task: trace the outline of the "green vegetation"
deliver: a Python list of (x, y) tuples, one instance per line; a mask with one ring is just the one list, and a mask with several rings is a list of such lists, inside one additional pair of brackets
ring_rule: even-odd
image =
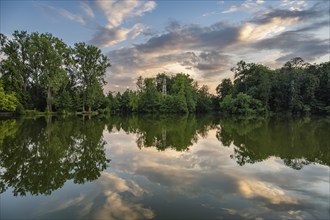
[(35, 195), (43, 194), (50, 195), (53, 191), (62, 187), (67, 180), (72, 180), (76, 183), (81, 184), (87, 181), (92, 181), (96, 179), (101, 175), (101, 171), (105, 169), (110, 160), (106, 158), (104, 147), (106, 143), (102, 136), (103, 129), (105, 124), (98, 120), (82, 120), (76, 117), (62, 119), (57, 119), (50, 116), (48, 117), (40, 117), (34, 120), (30, 119), (8, 120), (0, 121), (0, 166), (1, 170), (0, 175), (0, 193), (5, 192), (8, 188), (12, 189), (14, 195), (24, 196), (28, 193)]
[(18, 104), (18, 101), (14, 93), (5, 93), (2, 84), (0, 80), (0, 111), (15, 111)]
[(170, 77), (163, 73), (158, 75), (154, 78), (146, 78), (144, 79), (140, 76), (137, 81), (138, 91), (126, 90), (123, 94), (117, 93), (115, 96), (110, 92), (107, 97), (110, 104), (110, 112), (120, 113), (135, 112), (154, 113), (158, 112), (165, 113), (183, 113), (206, 112), (213, 110), (212, 98), (216, 98), (208, 92), (208, 88), (205, 86), (199, 88), (196, 82), (186, 74), (182, 73), (177, 74)]
[(241, 166), (247, 163), (255, 163), (263, 161), (273, 156), (281, 158), (286, 165), (294, 169), (301, 169), (304, 165), (319, 163), (330, 167), (330, 154), (329, 150), (330, 145), (327, 139), (329, 131), (329, 117), (315, 118), (310, 118), (276, 117), (268, 119), (262, 118), (255, 118), (251, 119), (226, 117), (219, 120), (221, 129), (218, 129), (216, 136), (225, 147), (234, 146), (234, 153), (230, 156)]
[(182, 73), (169, 76), (163, 73), (151, 78), (145, 78), (139, 77), (136, 82), (137, 91), (127, 90), (122, 93), (109, 92), (105, 97), (103, 91), (104, 79), (107, 68), (110, 67), (109, 60), (97, 47), (83, 43), (76, 43), (72, 49), (61, 40), (48, 33), (44, 34), (14, 31), (12, 39), (8, 39), (5, 35), (0, 34), (0, 56), (4, 58), (0, 64), (0, 112), (10, 111), (19, 113), (44, 112), (48, 114), (55, 112), (64, 114), (77, 112), (88, 113), (95, 111), (102, 114), (118, 114), (135, 112), (152, 113), (182, 113), (180, 114), (219, 111), (229, 114), (244, 115), (262, 115), (270, 113), (309, 114), (330, 114), (330, 62), (315, 64), (306, 63), (300, 58), (294, 58), (286, 63), (282, 68), (273, 70), (263, 65), (241, 61), (232, 69), (234, 73), (234, 79), (225, 79), (216, 87), (217, 94), (213, 95), (209, 93), (207, 86), (199, 86), (189, 75)]
[(259, 64), (240, 62), (232, 70), (235, 74), (234, 83), (229, 79), (224, 79), (217, 88), (218, 98), (219, 96), (221, 110), (233, 114), (241, 114), (245, 115), (266, 112), (298, 114), (330, 114), (330, 62), (318, 64), (310, 64), (306, 63), (300, 58), (295, 58), (286, 63), (282, 68), (278, 69), (272, 70), (265, 66)]
[[(48, 113), (55, 111), (60, 112), (73, 112), (80, 111), (84, 112), (87, 106), (90, 113), (94, 109), (98, 109), (102, 102), (104, 80), (106, 69), (110, 66), (109, 60), (97, 47), (83, 43), (76, 43), (73, 48), (69, 47), (61, 40), (48, 33), (42, 34), (34, 32), (30, 34), (24, 31), (14, 31), (12, 39), (8, 39), (5, 35), (0, 34), (0, 56), (5, 58), (1, 60), (0, 73), (2, 84), (0, 89), (1, 101), (1, 107), (0, 111), (13, 111), (24, 112), (24, 109), (32, 109), (35, 111), (44, 111)], [(17, 97), (18, 103), (14, 97), (13, 96)]]
[[(103, 137), (104, 128), (111, 132), (123, 131), (128, 134), (133, 134), (136, 138), (136, 146), (141, 149), (153, 147), (160, 151), (165, 151), (170, 149), (178, 151), (186, 151), (201, 138), (205, 138), (212, 134), (222, 143), (218, 146), (234, 148), (230, 157), (242, 166), (248, 163), (257, 163), (274, 156), (282, 159), (285, 164), (294, 169), (299, 169), (308, 164), (322, 164), (330, 167), (329, 143), (328, 138), (330, 120), (329, 117), (315, 118), (308, 117), (296, 119), (292, 117), (255, 118), (251, 119), (236, 117), (224, 117), (220, 118), (211, 114), (203, 115), (188, 114), (182, 115), (155, 115), (147, 114), (143, 115), (132, 114), (125, 116), (116, 116), (103, 119), (96, 117), (90, 119), (67, 116), (63, 117), (57, 116), (0, 120), (0, 194), (9, 189), (13, 189), (13, 194), (23, 196), (29, 193), (33, 195), (44, 194), (49, 195), (55, 190), (61, 188), (68, 179), (80, 184), (97, 179), (110, 162), (105, 153), (105, 147), (106, 143)], [(208, 132), (212, 129), (216, 132)]]
[(212, 117), (211, 113), (206, 116), (201, 116), (193, 114), (177, 115), (150, 115), (146, 114), (142, 115), (130, 114), (131, 115), (110, 117), (107, 121), (107, 128), (110, 133), (121, 129), (127, 133), (132, 133), (137, 134), (137, 138), (136, 143), (139, 148), (156, 147), (160, 152), (170, 148), (179, 151), (188, 151), (190, 146), (197, 142), (199, 137), (206, 137), (209, 129), (212, 127)]

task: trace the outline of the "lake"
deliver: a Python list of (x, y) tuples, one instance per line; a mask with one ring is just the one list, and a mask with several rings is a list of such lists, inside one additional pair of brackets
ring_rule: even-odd
[(105, 118), (62, 117), (5, 119), (0, 120), (0, 176), (1, 202), (0, 219), (203, 219), (329, 219), (329, 210), (330, 118), (299, 118), (243, 119), (223, 117), (216, 115), (172, 115), (164, 116), (146, 115), (142, 116), (131, 115)]

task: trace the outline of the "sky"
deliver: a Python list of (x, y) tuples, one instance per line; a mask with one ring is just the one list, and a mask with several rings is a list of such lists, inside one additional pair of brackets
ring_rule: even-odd
[(225, 1), (171, 0), (154, 1), (134, 0), (102, 0), (86, 1), (70, 0), (36, 1), (0, 0), (0, 32), (10, 37), (15, 30), (42, 33), (49, 32), (71, 46), (78, 42), (85, 42), (99, 47), (109, 58), (112, 66), (107, 70), (104, 91), (123, 91), (127, 89), (136, 90), (136, 81), (139, 76), (152, 77), (164, 72), (169, 75), (182, 72), (188, 74), (201, 85), (207, 85), (213, 94), (217, 85), (225, 78), (233, 79), (234, 75), (230, 70), (240, 60), (262, 64), (274, 68), (280, 67), (294, 57), (302, 57), (306, 62), (315, 63), (326, 62), (330, 60), (330, 17), (329, 13), (330, 2), (322, 0), (299, 1), (291, 0), (249, 0), (241, 1), (229, 0)]

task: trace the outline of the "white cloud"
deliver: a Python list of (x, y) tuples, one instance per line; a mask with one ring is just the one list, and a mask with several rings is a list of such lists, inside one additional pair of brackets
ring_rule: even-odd
[(72, 21), (74, 21), (80, 23), (81, 25), (85, 25), (86, 23), (85, 18), (84, 20), (83, 16), (72, 13), (64, 9), (60, 8), (56, 8), (52, 6), (42, 6), (47, 9), (55, 12), (59, 14), (63, 17)]
[(300, 11), (304, 10), (307, 6), (307, 3), (305, 1), (299, 0), (283, 0), (280, 5), (280, 7), (284, 8), (285, 9), (289, 9), (291, 11)]
[(259, 25), (254, 24), (249, 22), (242, 26), (240, 30), (240, 34), (239, 39), (244, 42), (251, 41), (261, 40), (262, 39), (273, 36), (282, 32), (288, 27), (299, 22), (299, 18), (297, 17), (288, 18), (274, 17), (267, 23)]
[(123, 22), (126, 19), (138, 16), (140, 16), (144, 15), (144, 13), (151, 11), (156, 7), (156, 3), (153, 1), (142, 1), (138, 0), (126, 1), (111, 1), (97, 0), (96, 2), (99, 8), (103, 11), (107, 18), (108, 23), (107, 23), (106, 27), (110, 29), (110, 28), (114, 28), (120, 26)]
[(156, 7), (156, 3), (153, 1), (142, 1), (138, 0), (126, 1), (111, 1), (98, 0), (96, 3), (98, 7), (102, 10), (107, 19), (107, 23), (104, 27), (100, 28), (94, 37), (91, 41), (94, 44), (101, 47), (109, 47), (117, 44), (128, 39), (133, 39), (140, 35), (146, 28), (144, 24), (138, 23), (130, 27), (122, 27), (123, 22), (129, 19), (136, 17), (143, 16), (147, 12), (152, 11)]
[(261, 197), (266, 199), (272, 204), (278, 204), (282, 203), (291, 204), (298, 204), (298, 200), (296, 198), (292, 197), (286, 195), (285, 191), (272, 184), (255, 180), (239, 180), (238, 183), (239, 189), (244, 198), (249, 198)]
[(230, 7), (230, 8), (222, 12), (223, 13), (230, 13), (238, 11), (239, 8), (237, 6), (233, 5)]
[(141, 204), (132, 202), (127, 199), (123, 198), (120, 193), (127, 192), (132, 193), (136, 197), (142, 196), (145, 192), (137, 183), (132, 180), (125, 179), (121, 178), (113, 173), (103, 172), (102, 176), (100, 177), (99, 182), (102, 186), (104, 195), (106, 197), (106, 201), (99, 210), (97, 210), (95, 217), (98, 219), (152, 219), (155, 215), (151, 209), (145, 208)]
[(258, 0), (255, 2), (250, 0), (246, 0), (246, 1), (239, 5), (233, 5), (231, 6), (226, 10), (221, 13), (227, 14), (225, 13), (231, 13), (236, 12), (240, 10), (244, 10), (251, 13), (255, 13), (261, 10), (262, 8), (262, 11), (266, 10), (263, 5), (262, 7), (263, 1)]
[(81, 2), (80, 5), (80, 6), (82, 9), (86, 14), (87, 15), (92, 18), (96, 17), (95, 16), (93, 10), (89, 5), (89, 4), (85, 2)]

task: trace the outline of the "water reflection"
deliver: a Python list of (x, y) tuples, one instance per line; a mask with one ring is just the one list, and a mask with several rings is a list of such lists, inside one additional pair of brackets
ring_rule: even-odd
[(104, 170), (109, 161), (105, 156), (104, 147), (106, 143), (102, 138), (102, 134), (104, 127), (104, 123), (97, 120), (91, 120), (83, 121), (78, 118), (74, 118), (57, 120), (49, 117), (49, 118), (40, 118), (33, 120), (14, 120), (0, 121), (0, 152), (1, 156), (0, 163), (1, 170), (0, 175), (1, 192), (5, 192), (8, 187), (12, 188), (14, 195), (25, 195), (30, 192), (33, 195), (44, 194), (49, 195), (55, 190), (62, 187), (67, 180), (73, 179), (75, 183), (81, 184), (87, 181), (91, 181), (97, 179), (100, 175), (100, 171)]
[[(268, 148), (264, 151), (265, 157), (254, 157), (253, 152), (250, 159), (240, 166), (233, 155), (238, 155), (237, 149), (247, 147), (252, 153), (254, 149), (249, 140), (248, 135), (252, 135), (258, 129), (268, 129), (274, 125), (286, 130), (286, 124), (298, 129), (294, 132), (287, 134), (283, 132), (278, 135), (295, 135), (294, 139), (305, 133), (299, 124), (304, 124), (307, 128), (321, 126), (320, 129), (326, 129), (329, 122), (325, 119), (298, 120), (272, 119), (256, 119), (250, 120), (222, 119), (218, 117), (211, 117), (208, 121), (203, 137), (195, 130), (196, 142), (186, 143), (190, 150), (178, 151), (172, 146), (163, 150), (156, 147), (157, 140), (151, 143), (155, 147), (136, 148), (140, 130), (154, 135), (153, 137), (161, 137), (161, 128), (156, 133), (157, 126), (153, 124), (153, 131), (137, 126), (133, 130), (122, 129), (120, 122), (115, 124), (109, 123), (110, 131), (109, 140), (113, 140), (112, 150), (113, 160), (111, 166), (116, 172), (115, 174), (119, 179), (132, 181), (132, 185), (140, 186), (145, 194), (125, 197), (133, 190), (129, 187), (123, 187), (121, 200), (126, 207), (132, 199), (138, 204), (153, 211), (155, 219), (251, 219), (327, 219), (329, 215), (329, 169), (326, 164), (327, 158), (323, 162), (317, 154), (312, 163), (299, 170), (293, 169), (282, 162), (286, 155), (281, 148), (277, 150)], [(311, 147), (326, 151), (326, 145), (320, 145), (326, 137), (316, 131), (309, 143), (321, 143)], [(294, 159), (311, 158), (310, 151), (300, 152), (298, 148), (294, 149), (300, 153), (293, 154)], [(265, 145), (271, 141), (264, 131), (260, 136)], [(161, 117), (149, 121), (155, 124), (161, 124), (164, 128), (165, 123), (161, 123)], [(219, 139), (228, 136), (226, 147)], [(283, 138), (282, 144), (288, 147), (290, 142)], [(225, 127), (230, 125), (236, 129), (230, 130)], [(173, 135), (184, 131), (179, 128)], [(172, 123), (173, 129), (178, 129), (175, 123)], [(196, 116), (195, 120), (203, 120)], [(178, 122), (184, 118), (176, 118)], [(146, 217), (139, 216), (137, 219)], [(235, 135), (236, 131), (240, 135)], [(278, 150), (282, 156), (278, 155)], [(123, 120), (131, 120), (127, 118)]]
[(317, 163), (330, 166), (330, 157), (328, 136), (330, 132), (330, 118), (316, 119), (312, 120), (309, 118), (295, 119), (289, 118), (274, 118), (270, 120), (262, 119), (244, 119), (222, 118), (220, 121), (220, 127), (217, 133), (217, 138), (225, 146), (234, 145), (234, 154), (230, 156), (240, 165), (247, 163), (254, 163), (262, 161), (272, 156), (280, 157), (286, 165), (294, 169), (300, 169), (305, 165), (312, 163)]
[[(77, 118), (60, 119), (12, 120), (0, 121), (0, 150), (1, 182), (3, 186), (2, 200), (0, 218), (7, 219), (19, 218), (44, 219), (54, 218), (71, 219), (252, 219), (329, 219), (329, 156), (328, 147), (329, 119), (285, 119), (281, 118), (265, 119), (232, 119), (209, 115), (205, 116), (190, 115), (180, 116), (143, 116), (131, 115), (124, 117), (113, 117), (106, 119), (93, 118), (87, 121)], [(32, 195), (53, 193), (49, 196), (29, 196), (29, 191)], [(28, 194), (24, 197), (12, 196), (12, 191), (17, 195)], [(108, 160), (111, 156), (110, 166), (106, 167)], [(78, 184), (86, 181), (93, 181), (83, 184)]]
[(156, 147), (159, 151), (163, 151), (167, 149), (174, 149), (177, 151), (184, 151), (197, 142), (199, 137), (206, 137), (210, 129), (218, 128), (216, 136), (223, 146), (234, 146), (234, 154), (230, 155), (239, 165), (260, 162), (273, 156), (281, 158), (286, 165), (294, 169), (300, 169), (305, 165), (312, 163), (317, 163), (330, 166), (329, 141), (326, 139), (329, 133), (330, 119), (328, 118), (317, 119), (303, 118), (296, 119), (278, 118), (267, 119), (261, 118), (254, 118), (250, 119), (242, 118), (220, 118), (212, 115), (202, 116), (191, 115), (177, 116), (139, 116), (113, 117), (107, 121), (108, 131), (110, 132), (123, 130), (128, 134), (132, 133), (137, 135), (136, 143), (139, 148), (150, 147)]
[(150, 147), (155, 147), (160, 151), (170, 148), (179, 151), (183, 151), (188, 150), (189, 146), (190, 146), (197, 142), (199, 136), (203, 137), (207, 136), (208, 130), (215, 127), (214, 118), (210, 115), (203, 116), (189, 115), (158, 115), (154, 116), (150, 115), (139, 116), (135, 115), (123, 117), (113, 117), (109, 119), (107, 124), (109, 132), (116, 130), (118, 131), (123, 130), (127, 133), (132, 133), (137, 134), (137, 139), (136, 143), (139, 148)]

